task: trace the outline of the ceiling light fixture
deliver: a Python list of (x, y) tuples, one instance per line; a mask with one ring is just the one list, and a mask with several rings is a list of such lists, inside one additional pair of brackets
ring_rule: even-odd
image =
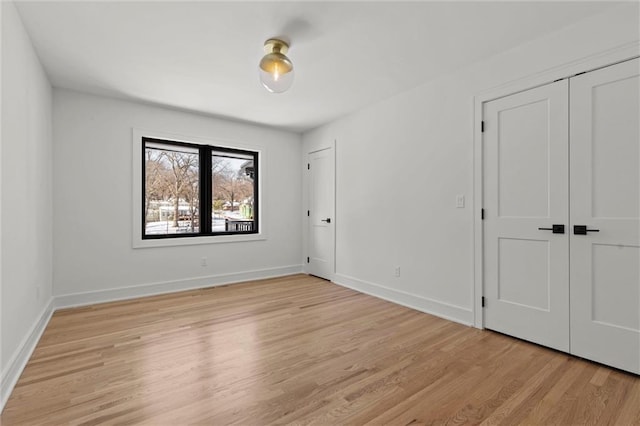
[(260, 71), (260, 80), (262, 84), (269, 92), (276, 93), (281, 93), (289, 89), (293, 82), (294, 76), (293, 65), (290, 59), (285, 55), (289, 49), (289, 45), (285, 42), (276, 38), (265, 41), (264, 48), (266, 54), (261, 60), (259, 65)]

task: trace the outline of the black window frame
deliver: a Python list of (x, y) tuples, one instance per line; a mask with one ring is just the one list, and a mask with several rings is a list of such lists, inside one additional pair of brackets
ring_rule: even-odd
[[(146, 147), (148, 142), (168, 145), (178, 147), (184, 147), (198, 150), (199, 162), (199, 176), (200, 204), (198, 212), (200, 225), (199, 232), (167, 234), (146, 234), (146, 227), (145, 208), (141, 208), (141, 240), (150, 240), (203, 237), (258, 234), (260, 230), (259, 225), (259, 181), (260, 177), (259, 168), (259, 152), (242, 149), (184, 142), (142, 136), (142, 148), (142, 206), (145, 206), (146, 192)], [(253, 223), (252, 230), (246, 231), (235, 231), (213, 232), (212, 226), (213, 206), (213, 199), (212, 184), (213, 180), (212, 165), (213, 151), (249, 156), (253, 158), (254, 175), (253, 180), (253, 196), (254, 200), (253, 211)]]

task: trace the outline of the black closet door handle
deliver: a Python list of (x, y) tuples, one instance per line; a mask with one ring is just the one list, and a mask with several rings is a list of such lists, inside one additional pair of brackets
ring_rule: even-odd
[(331, 223), (331, 219), (329, 218), (321, 220), (322, 222)]
[(587, 225), (574, 225), (574, 235), (587, 235), (588, 232), (599, 232), (599, 229), (587, 229)]
[(556, 224), (552, 225), (552, 228), (549, 228), (539, 227), (538, 230), (550, 230), (555, 234), (563, 234), (565, 233), (565, 229), (563, 224)]

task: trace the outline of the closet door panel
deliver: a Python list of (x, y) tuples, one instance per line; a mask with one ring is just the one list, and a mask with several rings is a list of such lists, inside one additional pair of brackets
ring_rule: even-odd
[[(574, 77), (570, 81), (570, 209), (571, 215), (570, 268), (571, 353), (640, 374), (640, 98), (640, 62), (636, 59)], [(572, 227), (576, 226), (586, 226), (586, 231), (578, 229), (577, 235)]]
[(564, 351), (569, 351), (568, 237), (566, 233), (553, 233), (553, 225), (568, 225), (568, 82), (564, 80), (488, 102), (484, 105), (485, 133), (483, 139), (484, 171), (484, 245), (485, 267), (484, 292), (486, 303), (484, 311), (486, 327), (497, 331)]

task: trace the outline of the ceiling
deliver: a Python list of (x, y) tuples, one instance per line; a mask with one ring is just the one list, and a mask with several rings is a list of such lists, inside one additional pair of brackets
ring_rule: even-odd
[[(135, 100), (301, 132), (317, 126), (467, 65), (616, 6), (610, 2), (419, 2), (263, 2), (147, 2), (33, 2), (29, 1), (16, 4), (53, 86), (108, 96)], [(294, 64), (296, 73), (293, 88), (282, 94), (270, 94), (259, 84), (257, 64), (263, 54), (262, 43), (271, 36), (284, 36), (291, 40), (289, 55)]]

